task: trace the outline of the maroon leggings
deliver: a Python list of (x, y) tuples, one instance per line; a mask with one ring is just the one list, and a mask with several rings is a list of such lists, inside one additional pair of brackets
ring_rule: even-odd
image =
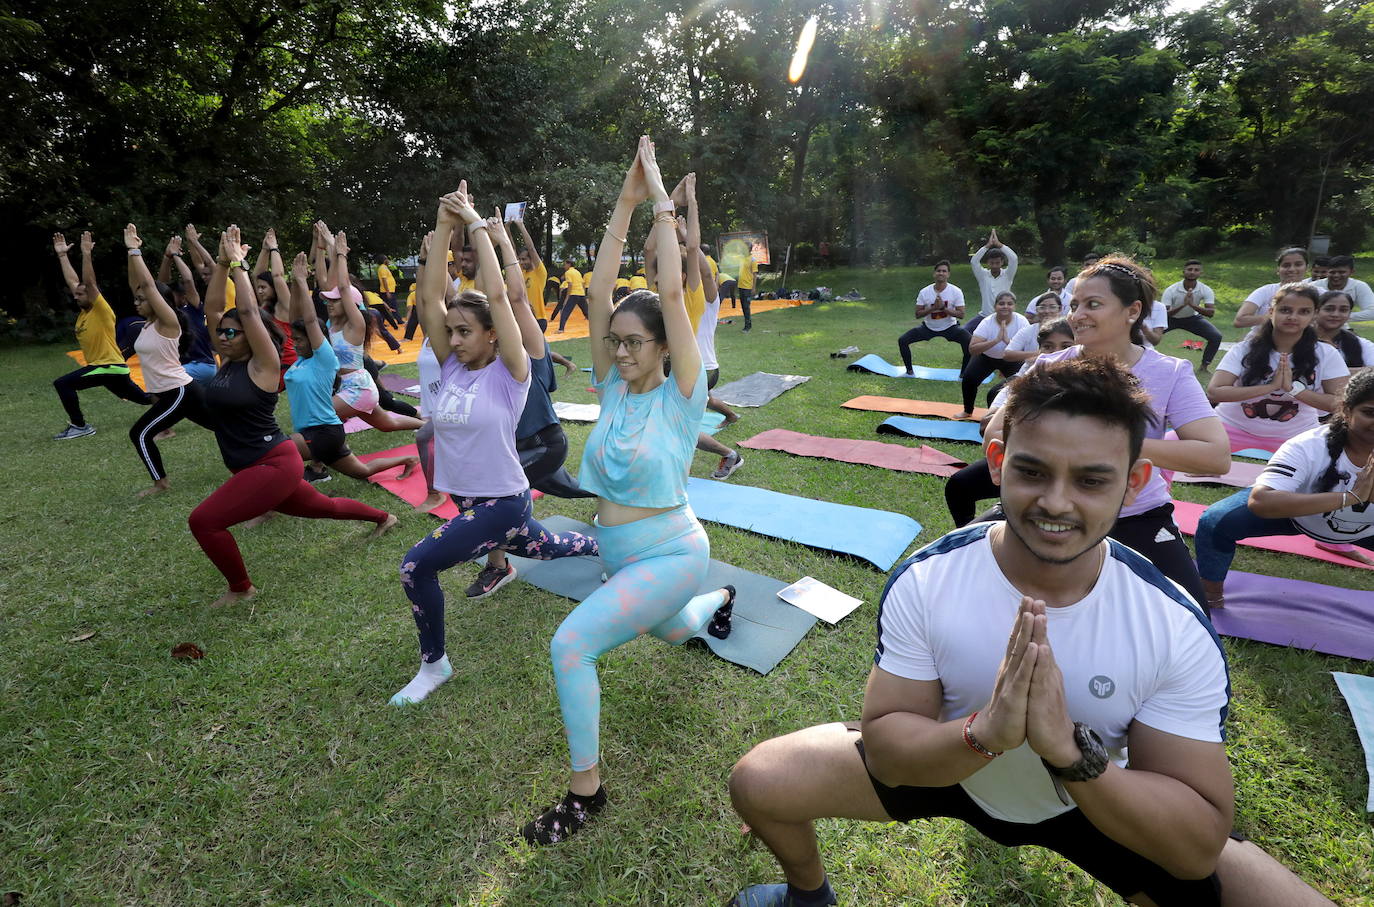
[(226, 578), (232, 591), (245, 592), (252, 585), (236, 542), (228, 527), (274, 510), (291, 516), (368, 521), (381, 525), (388, 517), (387, 513), (351, 499), (329, 497), (321, 494), (303, 479), (303, 461), (293, 441), (287, 440), (273, 448), (255, 463), (235, 473), (191, 512), (188, 521), (192, 533), (208, 557)]

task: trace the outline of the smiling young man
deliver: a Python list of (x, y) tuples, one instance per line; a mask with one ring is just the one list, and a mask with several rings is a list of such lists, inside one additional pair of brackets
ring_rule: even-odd
[(1219, 641), (1195, 603), (1139, 554), (1107, 537), (1121, 508), (1146, 484), (1153, 466), (1139, 456), (1149, 415), (1148, 399), (1128, 371), (1108, 359), (1088, 358), (1049, 365), (1014, 380), (1006, 407), (1007, 432), (990, 450), (991, 475), (1000, 484), (1006, 522), (976, 524), (948, 534), (904, 562), (891, 577), (880, 604), (877, 651), (867, 685), (862, 725), (828, 724), (761, 743), (737, 764), (731, 778), (731, 797), (740, 816), (777, 856), (788, 883), (752, 886), (734, 901), (750, 907), (836, 903), (818, 852), (812, 820), (830, 816), (884, 822), (956, 817), (1006, 847), (1034, 844), (1055, 850), (1130, 901), (1147, 904), (1272, 903), (1309, 903), (1318, 896), (1253, 845), (1228, 839), (1233, 813), (1233, 785), (1221, 737), (1229, 700), (1227, 669)]
[(1208, 372), (1222, 341), (1222, 335), (1210, 321), (1215, 315), (1215, 292), (1200, 280), (1204, 269), (1200, 260), (1190, 259), (1184, 264), (1183, 279), (1164, 290), (1161, 300), (1166, 309), (1168, 321), (1165, 332), (1180, 329), (1204, 339), (1206, 344), (1198, 371)]

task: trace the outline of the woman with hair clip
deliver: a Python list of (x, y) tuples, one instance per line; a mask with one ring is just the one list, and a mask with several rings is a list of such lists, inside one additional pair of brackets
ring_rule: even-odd
[(364, 314), (361, 293), (351, 282), (348, 267), (349, 246), (344, 231), (330, 237), (326, 229), (322, 236), (322, 244), (329, 254), (328, 271), (323, 283), (329, 321), (329, 339), (339, 362), (339, 386), (333, 398), (335, 411), (342, 421), (356, 416), (374, 428), (388, 432), (420, 429), (422, 422), (418, 418), (391, 413), (380, 407), (377, 386), (364, 364), (365, 351), (371, 339), (373, 320)]
[(1195, 539), (1198, 566), (1211, 609), (1224, 607), (1224, 583), (1239, 541), (1256, 537), (1306, 534), (1322, 547), (1340, 553), (1363, 564), (1374, 565), (1374, 559), (1359, 548), (1374, 549), (1374, 512), (1369, 505), (1374, 492), (1374, 370), (1358, 371), (1345, 387), (1342, 400), (1329, 424), (1311, 429), (1285, 441), (1263, 469), (1253, 488), (1241, 490), (1207, 508), (1200, 519)]
[[(1114, 255), (1103, 258), (1081, 272), (1075, 282), (1069, 319), (1077, 344), (1064, 351), (1040, 357), (1031, 367), (1084, 355), (1113, 357), (1127, 366), (1150, 396), (1156, 419), (1147, 429), (1142, 455), (1154, 465), (1144, 489), (1124, 503), (1110, 536), (1139, 552), (1205, 607), (1205, 597), (1194, 561), (1174, 521), (1170, 494), (1159, 470), (1171, 470), (1206, 475), (1221, 475), (1231, 467), (1226, 435), (1193, 372), (1190, 361), (1168, 356), (1142, 345), (1142, 324), (1154, 301), (1156, 287), (1148, 271), (1126, 256)], [(1072, 515), (1046, 514), (1046, 531), (1055, 531), (1060, 522), (1072, 523)], [(1000, 410), (986, 430), (983, 441), (1002, 435)], [(1176, 434), (1164, 435), (1170, 427)]]
[[(685, 485), (707, 396), (705, 374), (683, 294), (673, 201), (663, 184), (651, 141), (643, 136), (600, 246), (589, 296), (589, 325), (594, 376), (602, 411), (585, 447), (578, 480), (599, 496), (596, 519), (602, 559), (609, 578), (562, 621), (549, 647), (573, 771), (566, 795), (521, 830), (527, 842), (542, 845), (558, 843), (582, 829), (607, 803), (599, 772), (600, 687), (595, 664), (600, 656), (648, 632), (677, 646), (704, 628), (719, 639), (729, 635), (734, 589), (729, 587), (698, 596), (709, 566), (709, 540), (688, 504)], [(613, 312), (610, 298), (634, 207), (650, 197), (653, 202), (660, 295), (646, 290), (630, 293)], [(671, 377), (665, 376), (664, 364), (671, 354)]]
[(1255, 448), (1274, 452), (1286, 440), (1317, 426), (1320, 412), (1332, 412), (1339, 400), (1350, 373), (1339, 350), (1318, 340), (1313, 324), (1319, 297), (1317, 289), (1303, 282), (1280, 287), (1263, 323), (1225, 354), (1209, 382), (1207, 391), (1226, 430), (1232, 451)]
[(289, 323), (298, 357), (284, 374), (293, 427), (291, 438), (296, 444), (303, 460), (315, 460), (352, 477), (365, 481), (373, 475), (403, 465), (399, 479), (406, 479), (420, 463), (417, 455), (377, 458), (365, 463), (358, 459), (347, 445), (345, 431), (333, 405), (333, 386), (338, 370), (338, 360), (331, 344), (319, 325), (306, 281), (307, 262), (305, 253), (299, 253), (293, 263), (290, 304), (295, 320)]
[(214, 419), (216, 439), (224, 462), (233, 475), (192, 511), (187, 522), (199, 545), (228, 581), (228, 589), (214, 604), (220, 607), (257, 595), (229, 527), (272, 511), (299, 517), (365, 521), (375, 523), (374, 539), (396, 524), (397, 517), (350, 499), (324, 497), (302, 478), (303, 463), (297, 448), (281, 431), (274, 417), (280, 381), (280, 335), (273, 323), (264, 321), (257, 305), (243, 305), (224, 313), (224, 287), (231, 278), (241, 299), (253, 298), (244, 260), (249, 248), (240, 243), (239, 229), (232, 225), (221, 237), (220, 254), (210, 280), (206, 303), (207, 318), (223, 363), (206, 389), (205, 402)]
[(181, 355), (189, 340), (189, 330), (169, 301), (172, 291), (166, 284), (155, 281), (142, 256), (142, 242), (132, 222), (123, 231), (128, 260), (128, 277), (138, 314), (146, 321), (134, 344), (142, 368), (146, 389), (153, 402), (129, 430), (129, 437), (153, 480), (153, 485), (139, 492), (137, 498), (168, 490), (170, 485), (156, 441), (159, 434), (170, 429), (185, 417), (213, 431), (213, 422), (204, 404), (203, 391), (181, 364)]
[(1319, 302), (1314, 327), (1319, 341), (1333, 346), (1338, 350), (1351, 370), (1374, 365), (1374, 343), (1347, 328), (1354, 306), (1353, 298), (1344, 290), (1329, 290), (1322, 293)]
[(1275, 259), (1278, 279), (1276, 283), (1267, 284), (1253, 291), (1241, 305), (1233, 322), (1234, 327), (1253, 327), (1262, 323), (1265, 319), (1265, 314), (1272, 303), (1279, 289), (1285, 285), (1301, 283), (1306, 280), (1309, 260), (1307, 250), (1301, 247), (1289, 247), (1279, 251)]
[(421, 664), (415, 677), (389, 700), (398, 707), (422, 701), (453, 674), (446, 651), (444, 628), (445, 599), (437, 575), (455, 565), (475, 560), (497, 548), (540, 560), (597, 553), (596, 540), (579, 533), (550, 534), (533, 518), (529, 484), (522, 469), (515, 444), (516, 423), (525, 403), (531, 379), (529, 357), (523, 345), (522, 331), (506, 291), (488, 224), (473, 209), (464, 180), (455, 192), (442, 197), (430, 248), (447, 249), (456, 226), (465, 225), (478, 262), (476, 279), (486, 292), (460, 291), (453, 306), (444, 306), (446, 271), (435, 266), (425, 270), (423, 292), (417, 295), (423, 326), (441, 368), (433, 413), (435, 485), (451, 496), (460, 511), (457, 516), (416, 543), (401, 561), (400, 579), (418, 629)]

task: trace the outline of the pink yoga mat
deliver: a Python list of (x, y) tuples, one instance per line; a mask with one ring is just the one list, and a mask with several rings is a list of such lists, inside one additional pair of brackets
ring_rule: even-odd
[(1222, 484), (1240, 488), (1248, 488), (1254, 485), (1255, 481), (1266, 464), (1233, 461), (1231, 469), (1223, 476), (1210, 476), (1176, 473), (1172, 477), (1172, 481), (1177, 482), (1205, 484)]
[(967, 464), (960, 460), (929, 446), (914, 448), (899, 444), (867, 440), (840, 439), (811, 435), (780, 429), (766, 431), (738, 444), (745, 448), (778, 450), (796, 455), (828, 459), (901, 471), (923, 473), (948, 478)]
[[(428, 493), (423, 472), (418, 468), (405, 481), (398, 478), (402, 468), (398, 467), (372, 477), (370, 481), (408, 503), (413, 507), (418, 505), (427, 497)], [(418, 452), (414, 443), (399, 447), (367, 454), (358, 454), (358, 458), (365, 463), (377, 458), (397, 456), (413, 456)], [(450, 498), (430, 513), (435, 517), (447, 521), (458, 515), (458, 509)], [(532, 499), (538, 499), (543, 494), (534, 489), (531, 493)]]
[(1351, 658), (1374, 659), (1374, 592), (1354, 590), (1301, 581), (1230, 571), (1225, 582), (1226, 607), (1211, 612), (1212, 623), (1219, 634)]
[[(1314, 540), (1305, 535), (1258, 537), (1240, 541), (1241, 545), (1258, 549), (1299, 555), (1357, 569), (1370, 570), (1374, 568), (1317, 548)], [(1198, 503), (1174, 500), (1174, 518), (1180, 530), (1189, 535), (1195, 535), (1199, 520), (1206, 507)]]
[(370, 425), (359, 417), (351, 417), (343, 423), (346, 434), (350, 434), (370, 429)]

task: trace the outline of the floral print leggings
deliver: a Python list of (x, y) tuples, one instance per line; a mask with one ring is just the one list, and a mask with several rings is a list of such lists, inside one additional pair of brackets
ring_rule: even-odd
[(435, 662), (445, 654), (444, 597), (438, 578), (439, 573), (457, 564), (476, 560), (496, 548), (520, 556), (542, 560), (571, 556), (598, 555), (596, 538), (573, 532), (557, 534), (548, 532), (533, 518), (530, 494), (527, 490), (516, 495), (493, 498), (452, 498), (460, 511), (458, 515), (417, 542), (403, 559), (400, 570), (401, 582), (411, 605), (418, 632), (422, 660), (427, 663)]

